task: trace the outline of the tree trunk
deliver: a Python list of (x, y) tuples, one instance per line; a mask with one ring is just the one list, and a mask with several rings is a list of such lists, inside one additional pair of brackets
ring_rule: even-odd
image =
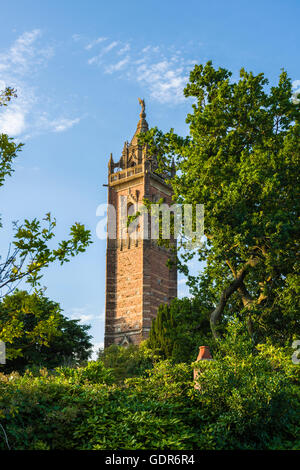
[(211, 330), (215, 340), (219, 340), (219, 335), (217, 331), (217, 326), (223, 313), (225, 307), (230, 296), (240, 288), (243, 286), (243, 282), (245, 277), (247, 273), (250, 268), (255, 266), (261, 260), (258, 258), (250, 258), (243, 267), (239, 270), (237, 274), (234, 273), (235, 277), (234, 281), (225, 289), (223, 291), (220, 297), (219, 303), (212, 312), (210, 316), (210, 322)]

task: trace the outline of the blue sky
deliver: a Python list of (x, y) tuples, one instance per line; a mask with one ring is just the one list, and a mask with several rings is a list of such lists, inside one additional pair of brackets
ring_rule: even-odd
[[(96, 207), (106, 201), (107, 164), (110, 152), (118, 159), (125, 140), (129, 140), (134, 133), (140, 110), (137, 97), (145, 98), (148, 124), (166, 130), (173, 126), (178, 133), (186, 133), (185, 116), (191, 105), (182, 97), (182, 90), (187, 80), (188, 73), (195, 63), (203, 63), (211, 59), (215, 65), (230, 69), (236, 79), (241, 66), (256, 73), (263, 72), (274, 84), (283, 66), (295, 83), (295, 89), (300, 86), (299, 48), (298, 32), (300, 8), (299, 0), (206, 1), (150, 0), (146, 2), (137, 1), (65, 0), (18, 0), (11, 2), (3, 2), (1, 6), (0, 57), (0, 89), (9, 85), (18, 88), (18, 99), (0, 115), (0, 131), (8, 133), (26, 144), (15, 165), (15, 172), (1, 191), (1, 212), (5, 229), (0, 232), (1, 255), (5, 253), (11, 234), (11, 221), (43, 216), (49, 210), (57, 219), (57, 239), (67, 236), (68, 229), (74, 221), (81, 221), (92, 230), (94, 243), (87, 252), (63, 267), (53, 266), (46, 272), (43, 283), (47, 286), (47, 295), (60, 303), (66, 315), (92, 325), (91, 333), (97, 346), (103, 342), (104, 322), (105, 258), (105, 241), (96, 239)], [(187, 292), (182, 278), (179, 286), (180, 296)]]

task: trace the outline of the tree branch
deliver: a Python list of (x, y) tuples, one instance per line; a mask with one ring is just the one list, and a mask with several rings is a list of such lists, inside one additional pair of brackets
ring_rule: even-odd
[(260, 262), (260, 258), (250, 258), (242, 268), (237, 272), (234, 280), (227, 288), (223, 290), (218, 304), (212, 312), (210, 316), (210, 324), (213, 335), (216, 340), (220, 337), (216, 329), (217, 324), (222, 316), (224, 309), (231, 295), (239, 289), (243, 284), (244, 279), (249, 269), (255, 266)]

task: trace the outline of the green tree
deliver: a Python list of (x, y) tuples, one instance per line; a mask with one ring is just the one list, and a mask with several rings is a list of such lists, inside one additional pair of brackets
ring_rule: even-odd
[[(86, 247), (91, 243), (91, 236), (90, 231), (85, 229), (83, 225), (77, 222), (71, 227), (69, 240), (60, 242), (56, 248), (50, 249), (49, 242), (54, 236), (54, 229), (56, 225), (56, 221), (52, 217), (48, 212), (42, 222), (35, 219), (31, 221), (25, 219), (23, 224), (14, 224), (15, 232), (14, 239), (5, 257), (2, 256), (2, 261), (0, 265), (0, 296), (14, 291), (18, 283), (24, 280), (34, 287), (39, 286), (42, 275), (41, 271), (51, 263), (57, 260), (62, 264), (69, 261), (74, 256), (81, 252), (85, 251)], [(0, 187), (3, 186), (6, 176), (10, 176), (13, 171), (13, 161), (24, 144), (16, 144), (13, 139), (4, 134), (0, 134)], [(0, 95), (0, 106), (6, 106), (12, 97), (16, 97), (16, 90), (7, 87)]]
[[(6, 342), (7, 361), (3, 371), (23, 371), (28, 367), (33, 366), (46, 367), (51, 369), (67, 363), (78, 364), (89, 359), (92, 346), (88, 332), (91, 326), (78, 324), (79, 320), (70, 320), (64, 316), (58, 303), (51, 301), (48, 297), (16, 290), (13, 294), (5, 297), (0, 304), (0, 340)], [(13, 331), (9, 329), (14, 324)]]
[[(22, 148), (23, 144), (15, 144), (12, 138), (10, 138), (5, 134), (1, 133), (0, 136), (0, 186), (2, 186), (4, 182), (6, 176), (10, 176), (13, 171), (12, 163), (17, 154)], [(12, 97), (16, 97), (16, 90), (8, 87), (4, 91), (0, 91), (0, 106), (7, 106), (10, 101), (11, 101)], [(0, 228), (1, 226), (1, 218), (0, 220)]]
[[(293, 335), (299, 334), (300, 328), (296, 302), (299, 291), (299, 182), (300, 131), (299, 118), (300, 114), (299, 101), (293, 94), (291, 80), (283, 70), (277, 86), (270, 87), (263, 73), (256, 75), (241, 68), (239, 80), (231, 81), (231, 72), (223, 68), (215, 69), (210, 61), (205, 65), (196, 65), (190, 74), (190, 79), (184, 91), (185, 96), (193, 99), (192, 110), (187, 116), (190, 131), (188, 137), (180, 137), (171, 129), (166, 135), (154, 128), (140, 142), (148, 145), (150, 154), (156, 153), (160, 161), (160, 172), (166, 167), (170, 169), (174, 157), (177, 174), (170, 180), (177, 203), (205, 204), (205, 244), (195, 252), (199, 260), (207, 262), (204, 271), (198, 278), (190, 278), (190, 285), (201, 296), (208, 291), (214, 300), (214, 307), (210, 314), (211, 329), (215, 338), (219, 337), (218, 326), (222, 317), (235, 310), (247, 323), (249, 334), (258, 341), (269, 334), (278, 342), (290, 341)], [(192, 254), (187, 250), (179, 261), (183, 267)]]
[[(68, 262), (71, 258), (84, 251), (91, 242), (91, 234), (83, 225), (77, 222), (70, 227), (70, 235), (68, 240), (63, 240), (53, 247), (54, 230), (56, 225), (56, 220), (48, 212), (42, 222), (34, 218), (31, 222), (26, 218), (22, 224), (14, 223), (15, 234), (7, 252), (0, 257), (0, 298), (13, 292), (21, 282), (25, 282), (35, 289), (39, 288), (44, 268), (57, 261), (61, 264)], [(17, 156), (21, 149), (23, 144), (16, 144), (12, 138), (2, 133), (0, 136), (0, 188), (4, 184), (5, 178), (13, 173), (13, 161)], [(12, 98), (16, 96), (16, 91), (11, 88), (6, 88), (0, 95), (0, 106), (7, 106)], [(5, 341), (9, 341), (14, 338), (13, 330), (19, 327), (14, 320), (11, 324), (6, 323)], [(2, 227), (0, 218), (0, 228)]]
[(196, 359), (200, 345), (210, 345), (211, 341), (210, 334), (209, 313), (211, 308), (202, 304), (199, 298), (196, 297), (192, 299), (187, 298), (171, 300), (170, 305), (161, 305), (158, 310), (157, 317), (153, 319), (148, 342), (148, 347), (162, 358), (166, 359), (170, 359), (175, 362), (183, 362), (190, 363)]

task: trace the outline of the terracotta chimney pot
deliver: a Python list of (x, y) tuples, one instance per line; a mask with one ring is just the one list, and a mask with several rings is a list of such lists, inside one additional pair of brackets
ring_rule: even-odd
[(197, 362), (199, 360), (208, 359), (212, 359), (212, 357), (208, 346), (200, 346), (199, 349), (199, 353), (197, 358)]
[[(196, 361), (205, 360), (213, 360), (208, 346), (200, 346), (199, 349), (199, 353)], [(199, 372), (197, 369), (194, 369), (194, 373), (195, 389), (201, 390), (200, 389), (201, 387), (200, 386), (196, 381), (200, 373)]]

